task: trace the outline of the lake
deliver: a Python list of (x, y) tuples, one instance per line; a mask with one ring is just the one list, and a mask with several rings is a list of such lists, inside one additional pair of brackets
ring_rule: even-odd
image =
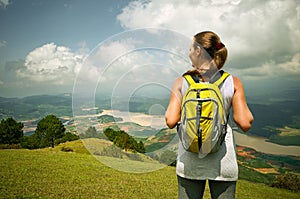
[(268, 143), (266, 138), (264, 138), (252, 136), (234, 131), (234, 135), (236, 144), (242, 146), (244, 146), (255, 149), (257, 151), (259, 151), (265, 153), (279, 155), (287, 155), (300, 156), (300, 147), (298, 146), (285, 146), (276, 144), (269, 142)]
[[(267, 153), (267, 154), (284, 155), (300, 156), (300, 146), (284, 146), (265, 141), (268, 139), (259, 137), (248, 135), (244, 133), (240, 133), (234, 130), (234, 135), (236, 144), (242, 146), (252, 148), (260, 152)], [(99, 115), (105, 115), (103, 114), (112, 115), (115, 117), (119, 117), (123, 119), (123, 122), (133, 122), (139, 124), (143, 126), (151, 126), (152, 128), (159, 129), (166, 128), (164, 116), (150, 115), (142, 113), (127, 112), (116, 110), (105, 110)]]

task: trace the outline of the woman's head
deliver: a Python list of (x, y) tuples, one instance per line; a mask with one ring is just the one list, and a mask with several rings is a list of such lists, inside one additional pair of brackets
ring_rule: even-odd
[(190, 57), (192, 61), (192, 62), (196, 60), (197, 54), (200, 58), (201, 52), (201, 48), (205, 49), (207, 54), (209, 55), (210, 59), (214, 60), (214, 62), (219, 70), (220, 69), (222, 68), (227, 58), (227, 50), (225, 46), (221, 41), (218, 35), (217, 35), (213, 32), (209, 31), (205, 31), (199, 33), (194, 36), (193, 44), (191, 46), (190, 53)]

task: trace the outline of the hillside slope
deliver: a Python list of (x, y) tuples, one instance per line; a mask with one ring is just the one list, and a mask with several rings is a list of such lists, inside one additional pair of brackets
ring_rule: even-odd
[[(0, 183), (0, 198), (98, 198), (177, 198), (177, 181), (174, 167), (166, 167), (154, 172), (138, 174), (122, 172), (110, 168), (98, 161), (91, 155), (89, 155), (80, 142), (76, 141), (63, 146), (72, 148), (74, 152), (65, 152), (61, 151), (62, 145), (54, 149), (28, 150), (0, 150), (0, 174), (1, 178)], [(243, 198), (248, 199), (255, 198), (300, 198), (300, 193), (295, 193), (285, 190), (268, 187), (262, 184), (251, 183), (243, 180), (239, 180), (237, 188), (237, 198)], [(208, 189), (204, 198), (210, 198), (208, 195)], [(130, 164), (132, 160), (125, 160)]]

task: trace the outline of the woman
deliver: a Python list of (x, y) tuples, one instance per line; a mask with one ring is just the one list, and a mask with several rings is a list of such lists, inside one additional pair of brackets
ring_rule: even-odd
[[(189, 152), (184, 149), (181, 142), (179, 142), (178, 156), (177, 161), (176, 170), (178, 181), (178, 196), (180, 199), (185, 198), (202, 198), (207, 180), (209, 181), (210, 192), (212, 198), (235, 198), (236, 182), (238, 175), (238, 168), (232, 129), (228, 124), (224, 145), (223, 143), (218, 152), (213, 154), (210, 154), (200, 159), (196, 153)], [(218, 70), (222, 68), (227, 58), (227, 49), (216, 34), (210, 31), (205, 31), (195, 35), (191, 44), (189, 56), (192, 63), (193, 69), (184, 74), (195, 74), (199, 77), (201, 81), (207, 81), (207, 77), (212, 73), (214, 67)], [(233, 118), (238, 127), (245, 132), (251, 128), (253, 117), (247, 105), (244, 92), (243, 86), (240, 80), (236, 77), (230, 75), (224, 82), (220, 90), (224, 100), (225, 111), (228, 115), (232, 107)], [(176, 79), (173, 86), (169, 104), (165, 116), (167, 124), (169, 128), (174, 128), (180, 120), (181, 112), (181, 105), (182, 97), (188, 87), (187, 81), (181, 76)]]

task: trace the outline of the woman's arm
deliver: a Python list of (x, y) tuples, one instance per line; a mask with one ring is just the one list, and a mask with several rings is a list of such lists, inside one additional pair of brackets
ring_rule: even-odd
[(243, 87), (242, 83), (237, 77), (233, 77), (234, 85), (234, 94), (232, 100), (233, 118), (236, 124), (245, 132), (247, 132), (251, 127), (253, 120), (254, 119), (252, 114), (247, 105)]
[(165, 114), (165, 118), (167, 126), (170, 128), (174, 128), (180, 120), (181, 114), (181, 106), (182, 96), (181, 92), (182, 82), (182, 77), (180, 77), (176, 79), (173, 85), (172, 92), (170, 98), (169, 104), (167, 110)]

